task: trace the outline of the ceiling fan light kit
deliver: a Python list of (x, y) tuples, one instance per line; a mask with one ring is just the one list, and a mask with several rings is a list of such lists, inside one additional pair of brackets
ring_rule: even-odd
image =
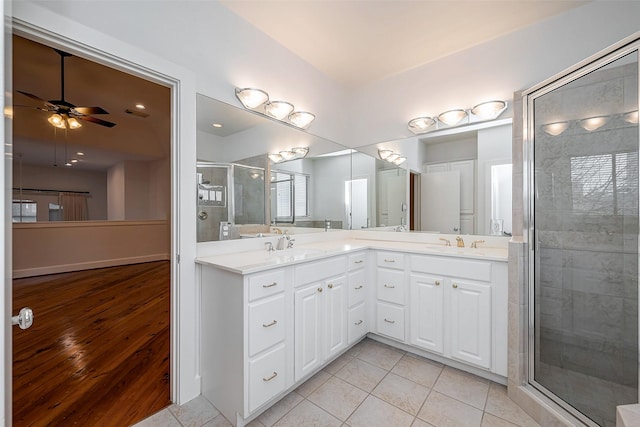
[(260, 89), (252, 88), (235, 88), (235, 94), (238, 100), (240, 101), (244, 108), (294, 126), (301, 129), (305, 129), (312, 123), (316, 116), (312, 113), (304, 111), (294, 111), (294, 105), (286, 101), (270, 101), (268, 93)]

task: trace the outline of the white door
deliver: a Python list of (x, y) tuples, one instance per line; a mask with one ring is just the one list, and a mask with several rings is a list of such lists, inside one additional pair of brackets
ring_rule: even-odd
[(421, 175), (421, 227), (422, 231), (431, 231), (443, 233), (460, 233), (460, 175), (459, 171), (451, 171), (449, 172), (441, 172), (425, 173)]
[(326, 315), (324, 320), (326, 327), (326, 345), (327, 353), (326, 358), (329, 358), (337, 354), (346, 347), (347, 343), (346, 304), (346, 276), (343, 275), (338, 277), (327, 280), (325, 288), (325, 299)]
[(406, 202), (407, 180), (406, 175), (403, 170), (399, 170), (397, 175), (388, 177), (387, 182), (388, 214), (388, 225), (405, 225), (406, 208), (407, 204)]
[(444, 302), (443, 297), (444, 281), (440, 278), (422, 275), (411, 275), (411, 343), (416, 346), (442, 354), (444, 349), (443, 342), (444, 325), (443, 312), (443, 308)]
[(323, 321), (323, 283), (317, 283), (296, 291), (294, 296), (295, 336), (295, 381), (299, 380), (311, 372), (324, 361), (322, 349)]
[(347, 208), (347, 215), (350, 215), (350, 229), (357, 229), (368, 228), (369, 224), (368, 211), (368, 180), (365, 178), (346, 181), (345, 189)]
[(451, 348), (451, 357), (482, 367), (489, 369), (491, 365), (491, 286), (452, 279), (450, 284)]

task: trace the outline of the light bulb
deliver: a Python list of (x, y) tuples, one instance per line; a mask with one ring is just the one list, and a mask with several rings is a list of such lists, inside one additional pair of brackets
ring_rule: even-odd
[(53, 114), (48, 118), (48, 122), (57, 128), (66, 128), (66, 125), (64, 120), (62, 116), (58, 114)]
[(69, 128), (72, 129), (77, 129), (81, 127), (82, 125), (76, 118), (72, 117), (67, 120)]

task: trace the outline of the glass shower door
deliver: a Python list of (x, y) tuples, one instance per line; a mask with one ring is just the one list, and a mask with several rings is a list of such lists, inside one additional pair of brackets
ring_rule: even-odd
[(638, 56), (636, 47), (596, 61), (540, 89), (529, 98), (529, 131), (533, 136), (530, 170), (532, 177), (530, 220), (531, 238), (531, 314), (529, 379), (534, 386), (588, 424), (606, 426), (615, 425), (615, 407), (619, 405), (638, 402), (638, 147)]

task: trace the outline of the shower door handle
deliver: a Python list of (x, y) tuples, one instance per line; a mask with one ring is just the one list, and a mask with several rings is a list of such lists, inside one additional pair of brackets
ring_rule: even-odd
[(34, 315), (32, 309), (28, 307), (23, 307), (20, 311), (18, 315), (12, 317), (12, 325), (18, 325), (22, 330), (27, 329), (31, 327), (34, 319)]

